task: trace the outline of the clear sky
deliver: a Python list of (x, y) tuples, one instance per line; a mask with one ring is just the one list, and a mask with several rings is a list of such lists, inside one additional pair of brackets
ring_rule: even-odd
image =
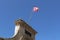
[[(15, 20), (18, 20), (16, 19), (21, 18), (27, 22), (28, 24), (32, 26), (32, 28), (33, 28), (38, 32), (36, 36), (36, 40), (60, 40), (60, 0), (0, 0), (0, 37), (5, 37), (3, 38), (11, 37), (14, 33), (15, 22), (14, 24)], [(39, 12), (35, 12), (37, 13), (32, 12), (32, 8), (35, 6), (38, 6), (39, 8)], [(34, 13), (34, 15), (33, 15), (31, 20), (29, 21), (28, 21), (31, 13), (32, 15)]]

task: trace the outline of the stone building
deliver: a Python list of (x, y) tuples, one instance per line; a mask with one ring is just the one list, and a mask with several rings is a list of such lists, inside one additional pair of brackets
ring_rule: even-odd
[(11, 37), (13, 38), (0, 38), (0, 40), (35, 40), (35, 36), (37, 32), (32, 28), (30, 27), (32, 26), (30, 26), (25, 22), (22, 20), (20, 19), (16, 21), (15, 24), (15, 31), (13, 36)]

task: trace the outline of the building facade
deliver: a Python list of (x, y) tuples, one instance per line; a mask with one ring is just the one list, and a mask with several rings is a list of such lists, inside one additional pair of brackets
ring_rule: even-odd
[(24, 21), (20, 19), (16, 21), (15, 22), (15, 31), (13, 36), (11, 37), (13, 38), (0, 38), (0, 40), (35, 40), (35, 36), (37, 32), (32, 28), (30, 27), (32, 26), (30, 26)]

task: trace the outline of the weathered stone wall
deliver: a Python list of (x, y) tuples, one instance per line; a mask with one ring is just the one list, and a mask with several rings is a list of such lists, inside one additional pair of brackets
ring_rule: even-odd
[[(20, 27), (17, 34), (13, 37), (11, 38), (0, 38), (0, 40), (35, 40), (35, 34), (38, 33), (27, 24), (22, 20), (18, 20), (17, 22), (16, 20), (16, 25), (20, 25)], [(31, 32), (32, 36), (31, 37), (26, 34), (25, 33), (25, 29), (30, 32)]]

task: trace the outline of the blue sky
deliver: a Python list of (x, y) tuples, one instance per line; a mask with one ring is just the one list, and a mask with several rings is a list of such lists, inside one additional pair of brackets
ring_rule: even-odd
[[(32, 28), (33, 28), (38, 32), (36, 36), (36, 40), (60, 40), (60, 0), (0, 0), (0, 37), (2, 37), (6, 38), (11, 37), (14, 33), (15, 22), (14, 24), (15, 20), (18, 20), (16, 19), (21, 18), (27, 22), (28, 24), (32, 26)], [(38, 6), (39, 8), (39, 12), (36, 12), (36, 13), (32, 12), (32, 8), (35, 6)], [(31, 20), (29, 21), (28, 21), (31, 13), (32, 15), (34, 13), (34, 15), (33, 15)]]

